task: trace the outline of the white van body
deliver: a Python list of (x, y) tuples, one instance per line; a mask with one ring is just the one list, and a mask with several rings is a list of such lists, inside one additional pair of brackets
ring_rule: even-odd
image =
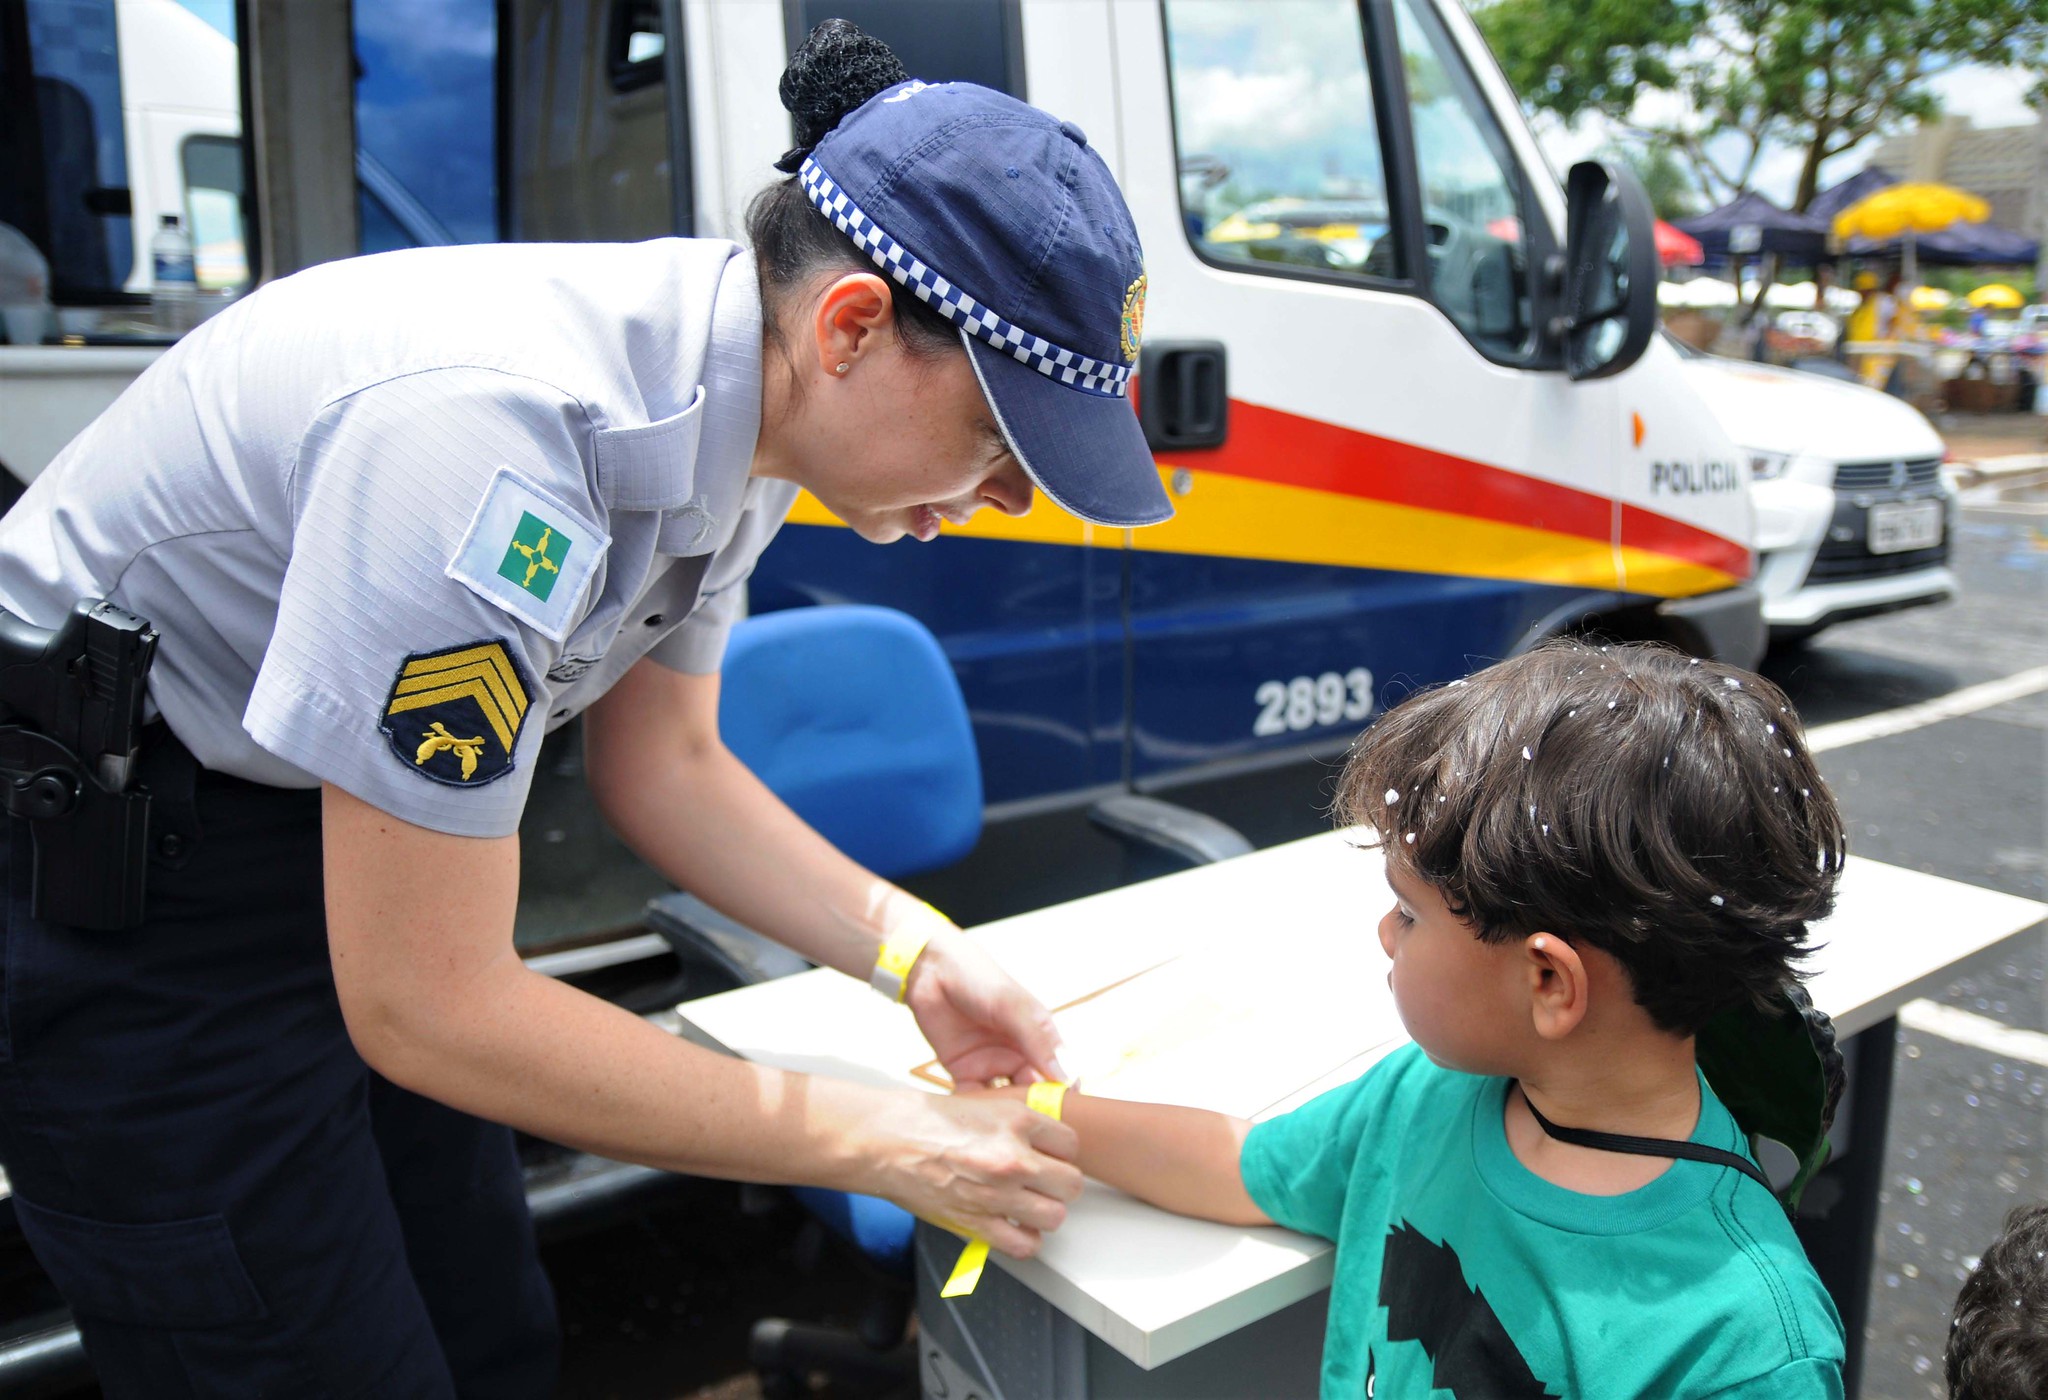
[(1684, 373), (1751, 463), (1759, 561), (1757, 579), (1772, 636), (1787, 640), (1810, 636), (1835, 622), (1947, 601), (1956, 595), (1957, 581), (1946, 560), (1959, 512), (1954, 484), (1942, 465), (1946, 446), (1930, 422), (1906, 402), (1871, 388), (1801, 371), (1704, 355), (1684, 361)]
[[(1192, 452), (1161, 464), (1176, 487), (1177, 520), (1127, 538), (1142, 553), (1192, 553), (1604, 593), (1560, 600), (1564, 612), (1702, 598), (1742, 584), (1751, 566), (1751, 500), (1728, 482), (1738, 454), (1661, 343), (1617, 379), (1573, 383), (1557, 368), (1517, 368), (1488, 358), (1422, 295), (1235, 270), (1201, 258), (1186, 234), (1167, 65), (1168, 10), (1268, 29), (1317, 3), (1176, 0), (1178, 11), (1149, 0), (1023, 0), (1019, 25), (1030, 99), (1087, 130), (1127, 192), (1149, 257), (1149, 339), (1224, 342), (1234, 402), (1251, 408), (1227, 452)], [(771, 178), (789, 129), (773, 90), (789, 44), (785, 6), (690, 0), (684, 4), (696, 232), (738, 237), (747, 200)], [(138, 249), (130, 291), (147, 290), (147, 233), (161, 213), (185, 213), (177, 150), (190, 135), (238, 135), (236, 48), (172, 0), (118, 0)], [(1565, 240), (1564, 197), (1477, 31), (1455, 3), (1421, 0), (1414, 9), (1442, 27), (1507, 145), (1550, 249)], [(84, 422), (40, 423), (27, 433), (0, 428), (0, 463), (27, 482)], [(998, 538), (1125, 544), (1041, 509), (1028, 524), (984, 522)], [(606, 121), (618, 129), (662, 121), (660, 104), (632, 94), (609, 105)], [(545, 114), (552, 132), (566, 113), (560, 71), (550, 81), (552, 111), (527, 104), (517, 123)], [(596, 61), (595, 44), (541, 58), (553, 68)], [(1230, 469), (1248, 455), (1279, 465), (1250, 475)], [(79, 373), (109, 384), (82, 347)], [(1377, 481), (1363, 491), (1337, 480), (1357, 471)], [(22, 396), (0, 389), (15, 413), (34, 411)], [(555, 33), (574, 33), (579, 21), (555, 15)], [(799, 507), (798, 522), (828, 524), (815, 510)], [(1322, 463), (1300, 459), (1306, 433)], [(591, 0), (592, 32), (606, 5)], [(44, 390), (52, 366), (34, 366)]]
[[(1148, 256), (1147, 346), (1212, 345), (1228, 375), (1229, 431), (1222, 443), (1158, 451), (1179, 514), (1169, 524), (1138, 532), (1096, 531), (1045, 506), (1023, 521), (983, 518), (947, 536), (1128, 554), (1135, 592), (1157, 608), (1131, 617), (1140, 671), (1214, 677), (1217, 656), (1261, 657), (1228, 684), (1245, 719), (1197, 736), (1182, 721), (1202, 708), (1171, 685), (1135, 686), (1162, 760), (1282, 738), (1331, 742), (1378, 701), (1305, 705), (1253, 698), (1370, 675), (1438, 675), (1589, 621), (1751, 661), (1750, 643), (1725, 639), (1755, 629), (1753, 513), (1737, 450), (1663, 341), (1614, 378), (1569, 379), (1547, 331), (1567, 227), (1566, 200), (1476, 28), (1453, 0), (1022, 0), (1012, 11), (1028, 98), (1085, 130), (1126, 191)], [(548, 6), (517, 0), (503, 13), (511, 237), (641, 237), (652, 201), (639, 197), (631, 219), (605, 214), (610, 191), (666, 183), (664, 89), (606, 82), (605, 38), (646, 7), (596, 0)], [(747, 201), (771, 179), (790, 130), (775, 95), (799, 5), (683, 0), (692, 230), (739, 238)], [(234, 46), (170, 0), (118, 0), (137, 228), (178, 207), (179, 145), (195, 134), (234, 136)], [(1277, 188), (1237, 193), (1227, 178), (1199, 200), (1236, 199), (1239, 213), (1335, 194), (1357, 227), (1225, 244), (1223, 208), (1197, 209), (1195, 171), (1221, 164), (1196, 141), (1285, 142), (1306, 131)], [(103, 390), (110, 356), (93, 348), (0, 352), (0, 462), (26, 482), (84, 422), (55, 422), (8, 366), (31, 367), (43, 391), (68, 357)], [(1370, 145), (1377, 192), (1317, 187), (1364, 178), (1319, 148), (1356, 128)], [(1299, 93), (1244, 55), (1262, 47), (1315, 68), (1319, 90)], [(1234, 567), (1266, 608), (1189, 592)], [(1275, 619), (1297, 622), (1307, 609), (1332, 619), (1313, 640), (1276, 646)], [(840, 528), (808, 499), (794, 512), (792, 530)], [(1469, 203), (1475, 178), (1513, 206)], [(1399, 29), (1373, 53), (1364, 23)], [(1487, 305), (1507, 275), (1519, 290)]]

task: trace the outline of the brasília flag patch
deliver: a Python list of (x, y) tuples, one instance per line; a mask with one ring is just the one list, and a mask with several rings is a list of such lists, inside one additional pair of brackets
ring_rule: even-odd
[(592, 523), (548, 497), (506, 466), (495, 472), (456, 556), (445, 573), (554, 641), (564, 641), (580, 597), (610, 545), (610, 537)]

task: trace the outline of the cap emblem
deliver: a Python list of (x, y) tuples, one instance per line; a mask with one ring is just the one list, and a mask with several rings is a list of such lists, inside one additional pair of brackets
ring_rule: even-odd
[(1148, 277), (1142, 273), (1128, 288), (1123, 304), (1121, 326), (1121, 344), (1126, 361), (1135, 363), (1139, 356), (1143, 334)]
[[(1131, 372), (1128, 366), (1108, 364), (1059, 346), (1012, 323), (980, 303), (896, 241), (859, 208), (813, 159), (806, 157), (797, 175), (808, 200), (869, 256), (880, 269), (966, 333), (1054, 380), (1083, 391), (1106, 397), (1127, 397)], [(1129, 326), (1130, 309), (1127, 301), (1125, 316)]]

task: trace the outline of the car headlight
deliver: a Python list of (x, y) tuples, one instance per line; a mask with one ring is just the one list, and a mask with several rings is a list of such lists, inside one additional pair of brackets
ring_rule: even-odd
[(1747, 454), (1752, 480), (1767, 480), (1782, 476), (1786, 471), (1792, 459), (1792, 453), (1748, 449)]

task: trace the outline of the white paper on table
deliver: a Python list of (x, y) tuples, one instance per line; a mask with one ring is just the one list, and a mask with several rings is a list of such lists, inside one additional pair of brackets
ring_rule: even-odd
[[(1063, 1064), (1081, 1088), (1098, 1097), (1187, 1105), (1253, 1119), (1276, 1103), (1276, 1088), (1289, 1091), (1321, 1078), (1359, 1055), (1361, 1047), (1396, 1039), (1403, 1033), (1387, 997), (1363, 991), (1384, 980), (1387, 962), (1376, 941), (1349, 930), (1320, 936), (1295, 930), (1278, 943), (1284, 955), (1261, 957), (1258, 942), (1234, 936), (1209, 942), (1054, 1008)], [(914, 1068), (918, 1079), (946, 1085), (944, 1070), (929, 1061)]]

